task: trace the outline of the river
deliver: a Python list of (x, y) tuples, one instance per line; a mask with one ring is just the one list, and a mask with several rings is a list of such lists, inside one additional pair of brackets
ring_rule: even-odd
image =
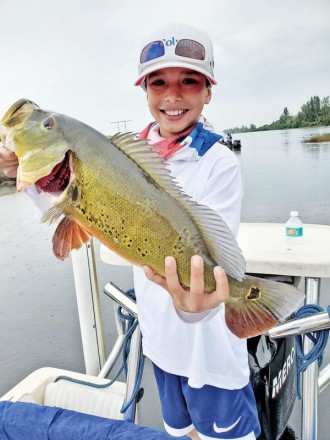
[(237, 153), (241, 160), (245, 178), (245, 193), (242, 208), (242, 222), (285, 222), (289, 216), (290, 210), (298, 210), (302, 221), (306, 223), (330, 224), (330, 142), (315, 144), (302, 142), (317, 133), (330, 132), (330, 127), (317, 127), (263, 132), (243, 133), (232, 137), (240, 139), (242, 144), (241, 154)]
[[(54, 228), (39, 224), (40, 213), (23, 193), (0, 196), (0, 245), (2, 251), (0, 257), (0, 344), (1, 348), (0, 365), (2, 376), (0, 383), (0, 396), (29, 373), (42, 366), (50, 366), (83, 372), (84, 366), (72, 271), (70, 259), (61, 263), (51, 253), (51, 239)], [(303, 223), (330, 224), (330, 143), (314, 144), (302, 143), (314, 133), (325, 133), (330, 128), (314, 128), (239, 134), (232, 137), (241, 140), (242, 148), (238, 156), (244, 172), (245, 192), (242, 209), (242, 222), (285, 222), (289, 216), (290, 210), (298, 210)], [(141, 423), (162, 430), (161, 414), (150, 365), (147, 361), (143, 382), (146, 394), (141, 403)], [(111, 269), (100, 261), (96, 243), (99, 290), (111, 279), (125, 289), (131, 287), (131, 276), (126, 269)], [(327, 425), (330, 413), (327, 403), (330, 393), (328, 389), (319, 397), (319, 415), (320, 419), (319, 440), (327, 439)], [(114, 342), (115, 330), (112, 321), (112, 307), (108, 298), (101, 294), (102, 313), (105, 319), (105, 332), (107, 341)], [(328, 279), (321, 282), (321, 306), (330, 304), (330, 283)], [(300, 405), (298, 401), (291, 424), (299, 430)], [(329, 348), (325, 354), (328, 361)]]

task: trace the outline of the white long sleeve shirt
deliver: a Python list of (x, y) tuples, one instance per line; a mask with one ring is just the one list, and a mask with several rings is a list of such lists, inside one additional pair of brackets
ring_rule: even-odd
[[(137, 300), (138, 315), (143, 338), (143, 351), (157, 366), (170, 373), (187, 377), (190, 386), (199, 388), (206, 384), (227, 389), (236, 389), (244, 387), (249, 382), (249, 372), (246, 340), (241, 340), (231, 333), (224, 321), (224, 304), (220, 306), (204, 319), (190, 324), (189, 319), (182, 319), (177, 312), (167, 291), (147, 279), (142, 269), (134, 266), (134, 284)], [(224, 145), (216, 142), (203, 156), (199, 156), (194, 148), (186, 146), (172, 155), (166, 162), (169, 170), (183, 190), (199, 203), (206, 205), (219, 213), (227, 223), (236, 237), (239, 227), (242, 192), (242, 175), (240, 165), (235, 155)]]

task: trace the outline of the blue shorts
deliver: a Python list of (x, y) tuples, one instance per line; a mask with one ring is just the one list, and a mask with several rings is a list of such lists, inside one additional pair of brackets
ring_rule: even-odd
[(165, 428), (170, 435), (177, 437), (185, 435), (195, 428), (202, 440), (216, 439), (254, 440), (260, 435), (260, 427), (255, 399), (251, 383), (239, 390), (228, 390), (206, 385), (199, 389), (190, 387), (187, 378), (167, 373), (153, 364), (161, 402)]

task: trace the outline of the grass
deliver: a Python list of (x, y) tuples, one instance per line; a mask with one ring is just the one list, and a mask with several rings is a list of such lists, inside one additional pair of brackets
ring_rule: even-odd
[(330, 142), (330, 133), (325, 133), (323, 134), (315, 135), (311, 137), (308, 139), (304, 140), (304, 142), (311, 143), (329, 142)]
[(0, 196), (14, 193), (16, 192), (16, 188), (15, 184), (8, 184), (0, 183)]
[(15, 179), (10, 178), (6, 177), (0, 170), (0, 196), (2, 195), (6, 195), (12, 193), (14, 193), (16, 190), (16, 183)]

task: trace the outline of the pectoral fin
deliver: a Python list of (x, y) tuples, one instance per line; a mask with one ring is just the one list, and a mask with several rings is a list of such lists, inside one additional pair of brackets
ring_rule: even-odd
[(53, 251), (55, 256), (61, 260), (63, 260), (68, 257), (72, 249), (78, 249), (85, 243), (89, 241), (90, 237), (88, 233), (76, 222), (68, 217), (64, 217), (59, 224), (56, 229), (53, 238)]

